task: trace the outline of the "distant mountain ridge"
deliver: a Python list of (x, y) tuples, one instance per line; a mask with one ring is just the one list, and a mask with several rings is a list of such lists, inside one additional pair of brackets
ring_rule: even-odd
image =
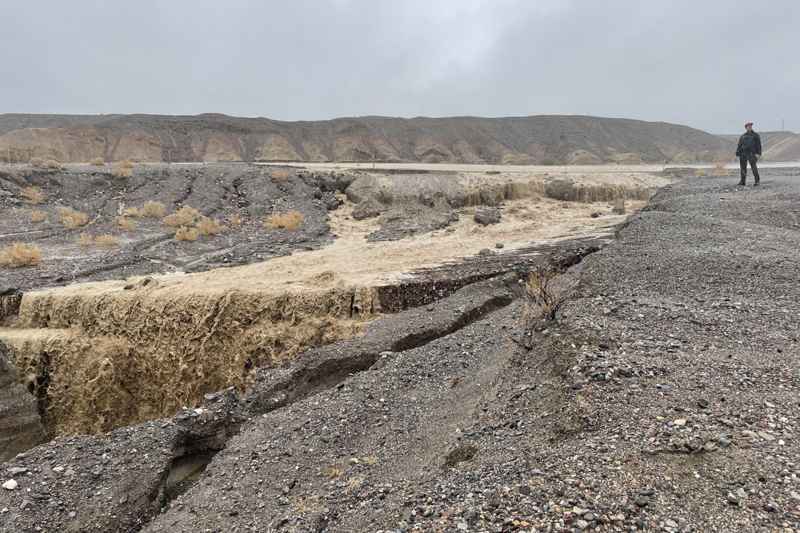
[(66, 162), (85, 162), (98, 157), (111, 161), (127, 159), (138, 161), (367, 161), (525, 164), (676, 163), (708, 162), (731, 157), (731, 140), (683, 125), (627, 119), (553, 115), (495, 118), (465, 117), (433, 118), (398, 118), (373, 116), (315, 121), (284, 122), (263, 118), (245, 118), (214, 114), (189, 116), (147, 115), (47, 115), (3, 114), (0, 118), (0, 161), (23, 162), (35, 157)]

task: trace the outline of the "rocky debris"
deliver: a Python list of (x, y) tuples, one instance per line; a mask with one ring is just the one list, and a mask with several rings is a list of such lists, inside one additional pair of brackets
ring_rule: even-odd
[(381, 205), (386, 206), (397, 204), (421, 205), (431, 207), (438, 203), (444, 203), (452, 207), (460, 207), (466, 204), (466, 199), (468, 192), (453, 173), (391, 174), (368, 173), (359, 175), (346, 189), (345, 193), (348, 199), (355, 204), (360, 204), (364, 202), (376, 202)]
[(353, 219), (358, 220), (363, 220), (379, 216), (386, 208), (376, 200), (370, 198), (358, 203), (353, 210), (352, 215)]
[(545, 193), (547, 197), (563, 201), (569, 201), (574, 199), (576, 195), (576, 188), (575, 184), (571, 179), (554, 179), (548, 180), (545, 184)]
[[(504, 357), (499, 337), (487, 333), (513, 318), (515, 311), (510, 306), (491, 314), (492, 324), (479, 320), (448, 335), (412, 349), (383, 356), (369, 371), (357, 373), (333, 386), (258, 418), (215, 457), (205, 475), (214, 478), (227, 471), (236, 502), (215, 497), (217, 490), (213, 485), (195, 486), (172, 502), (172, 508), (148, 526), (147, 531), (189, 531), (198, 528), (226, 528), (224, 521), (240, 515), (239, 509), (247, 509), (247, 522), (292, 530), (314, 530), (322, 519), (337, 530), (377, 530), (392, 526), (395, 506), (402, 506), (415, 482), (419, 482), (419, 467), (424, 463), (427, 477), (430, 465), (445, 465), (448, 456), (455, 460), (455, 470), (479, 457), (466, 441), (459, 449), (459, 439), (473, 439), (459, 429), (464, 416), (476, 409), (478, 398), (495, 392), (494, 379)], [(482, 391), (480, 382), (464, 381), (463, 377), (484, 368), (486, 392)], [(361, 523), (342, 507), (362, 500)], [(392, 473), (405, 462), (406, 481)], [(336, 416), (328, 410), (336, 404)], [(245, 450), (256, 450), (256, 456)]]
[(517, 277), (512, 274), (502, 279), (494, 279), (469, 285), (457, 291), (450, 296), (423, 308), (416, 308), (393, 315), (368, 325), (364, 334), (360, 337), (309, 350), (285, 368), (279, 369), (262, 369), (257, 372), (254, 383), (245, 398), (250, 413), (264, 413), (323, 390), (344, 379), (350, 374), (383, 364), (395, 353), (411, 349), (460, 329), (490, 312), (507, 305), (512, 301)]
[(161, 507), (162, 481), (169, 469), (173, 456), (178, 431), (176, 425), (166, 422), (152, 422), (143, 425), (118, 430), (106, 436), (61, 438), (17, 456), (4, 466), (26, 468), (26, 474), (16, 478), (18, 490), (0, 492), (0, 507), (7, 511), (0, 516), (0, 531), (44, 531), (123, 531), (138, 527)]
[[(47, 221), (31, 225), (30, 206), (20, 209), (0, 209), (0, 227), (7, 228), (12, 235), (0, 236), (0, 247), (13, 241), (33, 242), (43, 250), (43, 262), (35, 267), (2, 271), (4, 289), (11, 286), (23, 290), (69, 283), (177, 271), (199, 271), (217, 267), (244, 264), (323, 246), (332, 240), (327, 221), (328, 212), (341, 204), (339, 196), (355, 178), (345, 173), (304, 171), (299, 169), (266, 167), (246, 164), (216, 163), (189, 165), (138, 164), (132, 177), (120, 180), (111, 176), (110, 169), (75, 167), (61, 171), (44, 171), (18, 168), (0, 178), (0, 189), (16, 199), (26, 186), (39, 186), (46, 199), (35, 208), (47, 214)], [(219, 235), (202, 237), (194, 242), (180, 242), (173, 238), (174, 229), (164, 225), (159, 218), (132, 218), (135, 228), (127, 231), (118, 226), (116, 218), (130, 208), (141, 207), (146, 201), (155, 199), (163, 203), (169, 212), (187, 204), (226, 227)], [(88, 248), (77, 256), (73, 253), (76, 239), (82, 231), (92, 235), (111, 234), (118, 238), (119, 245), (116, 249)], [(295, 231), (271, 230), (263, 225), (269, 214), (298, 211), (304, 220)], [(57, 209), (66, 205), (92, 217), (88, 227), (67, 230), (59, 221)], [(0, 321), (13, 307), (10, 300), (0, 297)], [(73, 259), (67, 263), (47, 259), (68, 252)], [(16, 227), (28, 229), (20, 234)]]
[(448, 452), (444, 460), (445, 467), (453, 467), (462, 462), (471, 460), (476, 454), (478, 450), (476, 446), (469, 444), (460, 444)]
[(4, 321), (18, 314), (19, 309), (22, 299), (22, 292), (15, 288), (6, 288), (0, 287), (0, 325), (2, 325)]
[[(182, 411), (170, 420), (161, 420), (116, 430), (106, 435), (62, 437), (15, 457), (3, 465), (3, 471), (16, 477), (3, 485), (6, 491), (0, 491), (0, 531), (137, 531), (173, 497), (187, 486), (187, 479), (196, 476), (239, 428), (244, 419), (238, 396), (232, 389), (208, 395), (202, 407)], [(186, 464), (195, 466), (186, 470)]]
[(445, 228), (459, 220), (458, 214), (453, 210), (447, 207), (433, 208), (418, 205), (394, 205), (380, 216), (381, 228), (367, 236), (367, 240), (371, 242), (397, 240)]
[(396, 240), (445, 228), (458, 220), (456, 209), (467, 204), (469, 192), (456, 174), (426, 174), (421, 175), (407, 174), (396, 175), (392, 174), (383, 175), (373, 174), (361, 175), (350, 184), (345, 192), (348, 199), (356, 204), (353, 210), (353, 218), (357, 220), (379, 217), (380, 229), (368, 235), (368, 241), (381, 241)]
[(477, 210), (474, 215), (475, 222), (484, 226), (499, 223), (501, 219), (501, 211), (497, 208), (483, 208)]
[(0, 341), (0, 461), (6, 461), (21, 451), (26, 450), (44, 441), (46, 435), (39, 412), (37, 399), (20, 382), (20, 377), (11, 361), (9, 352), (4, 343)]

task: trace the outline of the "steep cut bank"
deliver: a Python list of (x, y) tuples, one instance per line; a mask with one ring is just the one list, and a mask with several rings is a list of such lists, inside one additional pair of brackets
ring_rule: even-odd
[(86, 162), (99, 157), (109, 161), (128, 159), (142, 161), (363, 161), (529, 164), (665, 163), (707, 162), (730, 156), (730, 142), (705, 132), (685, 126), (668, 123), (584, 116), (540, 116), (493, 118), (465, 117), (407, 119), (387, 117), (343, 118), (325, 121), (285, 122), (261, 118), (243, 118), (214, 114), (190, 116), (138, 115), (113, 115), (91, 116), (0, 114), (0, 162), (26, 162), (35, 157), (56, 159), (62, 162)]

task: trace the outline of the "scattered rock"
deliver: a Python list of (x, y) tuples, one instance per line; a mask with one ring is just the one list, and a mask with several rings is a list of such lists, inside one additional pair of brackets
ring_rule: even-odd
[(379, 216), (385, 208), (378, 202), (370, 198), (358, 203), (353, 210), (352, 217), (356, 220), (363, 220)]
[(471, 444), (462, 444), (457, 446), (449, 452), (445, 458), (444, 464), (448, 467), (452, 467), (461, 462), (468, 461), (472, 459), (477, 452), (477, 447)]
[(474, 216), (475, 222), (484, 226), (499, 223), (501, 220), (501, 211), (497, 208), (483, 208), (477, 210)]

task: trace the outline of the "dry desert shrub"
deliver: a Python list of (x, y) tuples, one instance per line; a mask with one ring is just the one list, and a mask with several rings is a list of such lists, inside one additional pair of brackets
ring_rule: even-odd
[(127, 178), (132, 176), (134, 167), (134, 163), (129, 160), (123, 160), (118, 162), (111, 174), (115, 177)]
[(140, 208), (134, 207), (131, 207), (124, 209), (121, 216), (126, 217), (128, 217), (137, 218), (142, 216), (142, 212)]
[(264, 223), (264, 226), (269, 229), (284, 229), (292, 231), (296, 230), (300, 227), (304, 220), (304, 216), (298, 211), (289, 211), (284, 213), (278, 213), (268, 216)]
[(119, 239), (111, 234), (105, 234), (94, 237), (92, 235), (85, 233), (81, 233), (76, 242), (82, 247), (96, 246), (109, 248), (119, 246)]
[(714, 167), (712, 171), (712, 175), (720, 177), (723, 176), (727, 176), (728, 172), (726, 168), (726, 161), (717, 161), (714, 163)]
[(64, 167), (61, 163), (56, 160), (52, 159), (45, 161), (44, 165), (46, 169), (55, 170), (62, 170), (65, 168)]
[(30, 165), (35, 168), (45, 168), (45, 162), (43, 158), (38, 157), (34, 157), (30, 159)]
[(272, 181), (276, 183), (284, 183), (288, 181), (292, 174), (291, 170), (280, 168), (279, 169), (275, 169), (270, 172), (270, 176)]
[(77, 243), (82, 247), (88, 247), (90, 246), (95, 242), (92, 236), (86, 233), (81, 233), (77, 239)]
[(89, 219), (87, 214), (68, 207), (62, 207), (58, 209), (61, 222), (67, 229), (75, 229), (84, 226), (88, 223)]
[(36, 245), (19, 242), (15, 242), (0, 250), (0, 266), (11, 268), (18, 268), (36, 265), (41, 262), (42, 255), (40, 250)]
[(181, 226), (175, 233), (175, 239), (179, 241), (195, 241), (199, 238), (200, 232), (197, 228), (185, 226)]
[(203, 216), (197, 221), (196, 226), (197, 230), (204, 236), (211, 236), (216, 235), (222, 232), (223, 226), (216, 220), (212, 219), (208, 217)]
[(614, 201), (612, 209), (612, 213), (619, 215), (625, 214), (626, 210), (625, 201), (624, 197), (620, 197)]
[(140, 210), (140, 216), (151, 218), (163, 218), (166, 213), (166, 208), (164, 204), (160, 202), (156, 201), (148, 201), (143, 204)]
[(20, 193), (27, 203), (34, 204), (39, 204), (43, 203), (46, 197), (39, 187), (34, 186), (30, 186), (22, 189), (21, 193)]
[(335, 465), (330, 466), (325, 468), (322, 473), (326, 477), (330, 479), (335, 479), (340, 477), (344, 472), (343, 468), (339, 466)]
[(525, 292), (526, 306), (525, 313), (526, 323), (529, 330), (531, 325), (536, 323), (537, 319), (542, 319), (546, 322), (551, 322), (556, 320), (558, 313), (563, 306), (570, 298), (576, 286), (557, 287), (554, 281), (559, 273), (540, 265), (530, 273), (525, 285)]
[(227, 222), (229, 226), (234, 227), (238, 227), (242, 225), (242, 220), (241, 216), (237, 214), (233, 214), (227, 218)]
[(131, 168), (122, 167), (117, 165), (112, 172), (112, 176), (119, 178), (130, 178), (133, 174), (133, 169)]
[(200, 214), (198, 210), (189, 206), (184, 206), (175, 212), (163, 218), (163, 223), (171, 227), (188, 226), (194, 225), (197, 220), (200, 216)]
[(32, 223), (39, 223), (43, 222), (47, 220), (47, 213), (43, 211), (39, 210), (32, 210), (30, 213), (30, 219)]
[(105, 160), (101, 157), (96, 157), (91, 160), (90, 163), (92, 166), (103, 167), (105, 164)]
[(125, 231), (133, 231), (136, 227), (136, 222), (125, 216), (118, 216), (115, 220), (116, 226)]
[(101, 247), (115, 247), (119, 245), (119, 239), (112, 235), (108, 234), (104, 234), (98, 236), (94, 238), (94, 244)]

